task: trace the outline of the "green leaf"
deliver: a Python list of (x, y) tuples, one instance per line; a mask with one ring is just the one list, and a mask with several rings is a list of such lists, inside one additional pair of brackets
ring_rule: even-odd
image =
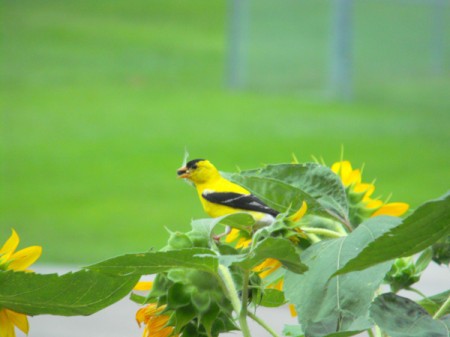
[(218, 225), (229, 226), (250, 233), (255, 222), (253, 217), (247, 213), (233, 213), (221, 217), (200, 219), (194, 220), (191, 223), (192, 230), (185, 234), (193, 243), (194, 247), (203, 247), (205, 248), (216, 245), (213, 239), (213, 235)]
[(433, 248), (429, 247), (420, 255), (415, 264), (416, 273), (420, 274), (427, 268), (429, 264), (432, 260), (433, 254), (432, 249)]
[(309, 214), (314, 214), (347, 222), (348, 216), (348, 205), (345, 191), (339, 178), (328, 167), (313, 163), (305, 164), (287, 164), (269, 165), (261, 169), (240, 172), (239, 174), (224, 174), (229, 179), (243, 186), (270, 206), (275, 209), (281, 212), (285, 212), (289, 210), (292, 213), (299, 209), (303, 201), (307, 202)]
[(262, 298), (260, 302), (255, 304), (257, 304), (266, 307), (278, 307), (286, 303), (285, 297), (283, 292), (275, 289), (265, 289), (262, 295)]
[(86, 267), (88, 269), (116, 275), (136, 275), (153, 274), (167, 271), (174, 268), (191, 268), (214, 273), (218, 270), (218, 259), (212, 250), (204, 248), (191, 248), (189, 249), (184, 249), (159, 252), (153, 252), (134, 254), (128, 254), (106, 260), (97, 264)]
[(351, 260), (335, 273), (336, 275), (364, 269), (382, 262), (390, 260), (399, 257), (405, 257), (410, 256), (423, 250), (450, 233), (450, 192), (444, 196), (438, 199), (427, 202), (421, 206), (398, 226), (383, 235), (373, 242), (367, 247), (357, 256)]
[(432, 246), (433, 254), (433, 259), (436, 263), (441, 264), (448, 265), (450, 262), (450, 235), (448, 235), (437, 242)]
[(212, 328), (215, 321), (216, 321), (220, 311), (220, 309), (218, 305), (214, 303), (212, 303), (207, 311), (202, 313), (201, 318), (201, 323), (204, 327), (207, 332), (211, 333)]
[(187, 306), (179, 308), (175, 311), (175, 332), (178, 333), (183, 329), (185, 325), (186, 325), (195, 318), (196, 314), (195, 309), (190, 306)]
[(283, 334), (284, 336), (297, 337), (304, 337), (304, 333), (302, 328), (301, 325), (285, 325), (283, 330)]
[(265, 177), (245, 175), (239, 175), (235, 174), (230, 177), (231, 180), (244, 187), (272, 208), (282, 213), (289, 211), (293, 212), (301, 207), (303, 199), (307, 202), (310, 211), (316, 211), (316, 209), (321, 209), (317, 202), (310, 196), (306, 193), (295, 187), (276, 179)]
[(169, 246), (171, 250), (182, 249), (187, 248), (191, 248), (193, 247), (193, 243), (187, 234), (182, 233), (178, 232), (171, 232), (170, 235), (168, 242), (168, 246)]
[[(299, 337), (303, 337), (305, 336), (303, 331), (301, 325), (285, 325), (284, 329), (283, 330), (283, 334), (286, 336)], [(347, 332), (341, 332), (329, 334), (325, 336), (321, 336), (324, 337), (346, 337), (355, 335), (360, 333), (362, 331), (351, 331)]]
[[(248, 270), (263, 262), (266, 258), (273, 258), (278, 260), (289, 270), (296, 273), (304, 273), (308, 268), (301, 262), (300, 257), (291, 241), (281, 238), (268, 237), (260, 242), (255, 246), (254, 250), (234, 264)], [(238, 260), (239, 256), (233, 256)]]
[(395, 295), (394, 293), (388, 293), (379, 296), (375, 299), (370, 309), (370, 316), (380, 328), (392, 337), (440, 337), (449, 336), (449, 331), (444, 322), (439, 320), (434, 320), (420, 305), (409, 299)]
[(130, 300), (138, 304), (143, 305), (147, 303), (147, 298), (146, 296), (142, 296), (134, 293), (131, 293), (130, 296)]
[(66, 316), (81, 315), (90, 315), (118, 301), (129, 293), (138, 280), (139, 276), (112, 276), (92, 271), (83, 270), (73, 273), (68, 273), (60, 276), (56, 274), (42, 274), (8, 271), (0, 273), (0, 307), (6, 308), (29, 315), (49, 314)]
[(191, 301), (194, 306), (197, 310), (198, 311), (203, 313), (208, 311), (211, 305), (211, 298), (209, 292), (203, 291), (198, 289), (194, 289), (196, 290), (191, 294)]
[(337, 215), (343, 219), (347, 219), (349, 210), (346, 192), (340, 178), (328, 167), (315, 163), (306, 163), (302, 164), (287, 164), (269, 165), (259, 170), (243, 171), (241, 175), (256, 175), (276, 179), (295, 187), (305, 192), (317, 201), (325, 209)]
[[(429, 314), (434, 315), (441, 307), (448, 298), (450, 295), (450, 290), (445, 291), (445, 292), (429, 297), (423, 299), (418, 302)], [(450, 307), (442, 314), (445, 315), (450, 314)]]
[(352, 334), (371, 328), (371, 323), (368, 317), (368, 308), (375, 292), (383, 280), (384, 276), (391, 266), (391, 262), (384, 263), (366, 270), (332, 278), (333, 273), (349, 260), (356, 256), (368, 244), (399, 223), (399, 219), (392, 217), (377, 217), (364, 222), (354, 231), (346, 237), (319, 242), (306, 249), (301, 256), (303, 262), (310, 268), (305, 274), (295, 274), (291, 272), (286, 272), (284, 287), (285, 295), (289, 302), (295, 304), (298, 314), (299, 320), (307, 336), (325, 336), (338, 332), (345, 335)]
[(179, 283), (174, 283), (168, 290), (168, 296), (167, 301), (169, 310), (170, 309), (175, 309), (186, 306), (186, 305), (190, 304), (192, 287), (187, 287), (183, 284)]

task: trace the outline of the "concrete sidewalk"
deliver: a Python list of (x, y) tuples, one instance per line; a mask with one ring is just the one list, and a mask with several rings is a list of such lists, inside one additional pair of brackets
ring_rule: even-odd
[[(45, 315), (33, 317), (29, 319), (30, 325), (30, 330), (29, 337), (140, 337), (142, 333), (135, 320), (134, 316), (139, 307), (137, 304), (125, 298), (117, 303), (91, 316), (81, 317), (64, 317)], [(450, 270), (446, 267), (440, 267), (432, 263), (423, 275), (416, 287), (421, 291), (427, 295), (432, 295), (446, 290), (450, 288)], [(262, 308), (258, 309), (257, 314), (268, 322), (277, 332), (281, 333), (282, 329), (285, 324), (296, 324), (296, 319), (291, 317), (286, 306), (281, 308), (273, 309)], [(42, 273), (63, 273), (79, 269), (75, 267), (57, 266), (35, 265), (33, 269), (37, 272)], [(271, 337), (268, 333), (250, 320), (251, 329), (253, 336), (262, 337)], [(416, 294), (409, 292), (404, 292), (399, 295), (411, 298), (419, 298)], [(220, 335), (224, 337), (237, 337), (242, 335), (239, 332)], [(18, 332), (17, 337), (23, 336), (22, 332)]]

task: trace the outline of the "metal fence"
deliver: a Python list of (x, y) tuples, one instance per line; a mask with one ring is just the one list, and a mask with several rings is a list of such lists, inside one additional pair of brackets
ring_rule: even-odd
[(229, 32), (227, 78), (228, 86), (235, 89), (244, 88), (262, 90), (322, 92), (345, 99), (351, 98), (356, 92), (386, 81), (420, 80), (428, 76), (449, 76), (449, 64), (450, 8), (448, 0), (300, 0), (229, 0)]

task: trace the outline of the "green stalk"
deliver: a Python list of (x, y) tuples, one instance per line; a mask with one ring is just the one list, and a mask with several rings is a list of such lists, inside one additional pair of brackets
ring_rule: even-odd
[(427, 298), (427, 296), (417, 289), (411, 287), (408, 287), (404, 289), (406, 290), (410, 290), (408, 291), (414, 292), (419, 295), (425, 299)]
[(347, 231), (344, 228), (342, 224), (336, 221), (333, 221), (334, 226), (337, 232), (340, 233), (344, 235), (348, 235)]
[(446, 311), (450, 306), (450, 295), (447, 299), (438, 310), (433, 317), (433, 319), (438, 319), (442, 317), (445, 313)]
[(280, 335), (279, 335), (269, 326), (260, 318), (254, 314), (250, 312), (248, 312), (248, 316), (251, 318), (268, 332), (274, 337), (280, 337)]
[(234, 310), (238, 315), (240, 314), (241, 306), (241, 305), (235, 285), (231, 275), (227, 267), (224, 266), (219, 264), (218, 271), (220, 278), (222, 281), (225, 288), (227, 294), (230, 300)]
[(308, 233), (306, 234), (309, 239), (310, 239), (312, 243), (316, 243), (321, 241), (319, 237), (317, 235), (310, 233)]
[(244, 272), (243, 283), (242, 295), (241, 308), (239, 315), (239, 318), (241, 330), (243, 332), (244, 336), (250, 336), (250, 331), (248, 325), (247, 319), (248, 307), (248, 294), (249, 288), (248, 290), (249, 276), (249, 271), (245, 270)]
[(321, 228), (303, 227), (300, 229), (308, 234), (315, 234), (329, 237), (334, 238), (339, 238), (345, 236), (346, 236), (346, 234), (340, 233), (330, 230)]
[[(241, 302), (239, 299), (238, 293), (233, 280), (231, 274), (229, 270), (226, 266), (219, 264), (218, 271), (219, 275), (229, 299), (230, 299), (232, 305), (234, 310), (238, 316), (240, 323), (240, 327), (244, 337), (251, 337), (246, 318), (242, 321), (242, 314), (241, 312), (244, 307), (247, 308), (247, 303), (243, 301)], [(247, 283), (244, 287), (243, 291), (247, 294), (248, 288), (248, 271), (247, 274)], [(248, 300), (248, 293), (246, 296)]]

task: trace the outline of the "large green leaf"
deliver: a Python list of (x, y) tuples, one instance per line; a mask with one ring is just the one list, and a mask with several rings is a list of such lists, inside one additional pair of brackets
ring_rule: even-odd
[(278, 260), (283, 264), (285, 268), (295, 273), (304, 273), (308, 268), (301, 262), (300, 257), (292, 242), (286, 239), (280, 238), (268, 237), (256, 245), (253, 251), (243, 258), (240, 256), (235, 256), (238, 261), (233, 263), (245, 269), (250, 269), (261, 263), (268, 258), (273, 258)]
[[(283, 328), (283, 333), (285, 336), (300, 337), (305, 337), (305, 335), (303, 332), (301, 325), (285, 325), (284, 330)], [(325, 336), (321, 336), (324, 337), (346, 337), (353, 336), (360, 333), (360, 331), (349, 331), (345, 332), (340, 332), (329, 334)]]
[(387, 293), (377, 297), (370, 308), (370, 316), (380, 328), (392, 337), (446, 337), (450, 336), (448, 328), (444, 322), (440, 320), (434, 320), (420, 305), (409, 299), (395, 295), (394, 293)]
[[(450, 290), (446, 291), (433, 296), (429, 297), (423, 299), (418, 302), (426, 311), (432, 315), (434, 315), (441, 307), (444, 303), (450, 296)], [(444, 311), (443, 315), (445, 315), (450, 314), (450, 307), (449, 307)]]
[(361, 271), (329, 279), (331, 275), (349, 260), (356, 256), (368, 244), (399, 223), (400, 219), (392, 217), (377, 217), (364, 222), (353, 232), (346, 237), (319, 242), (310, 247), (301, 255), (303, 261), (310, 269), (303, 274), (286, 273), (284, 288), (286, 298), (297, 307), (299, 320), (307, 336), (325, 336), (336, 333), (340, 335), (350, 335), (368, 329), (371, 325), (368, 316), (368, 308), (375, 292), (393, 263), (389, 262)]
[(390, 260), (399, 257), (405, 257), (410, 256), (423, 250), (450, 233), (450, 192), (441, 198), (427, 202), (421, 206), (398, 226), (383, 235), (366, 247), (360, 254), (343, 265), (335, 274), (341, 274), (364, 269), (382, 262)]
[(304, 335), (303, 329), (302, 329), (301, 325), (285, 325), (283, 329), (283, 334), (284, 336), (297, 337), (303, 337)]
[(66, 316), (79, 315), (90, 315), (118, 301), (129, 293), (138, 280), (139, 276), (113, 276), (91, 271), (84, 270), (73, 273), (68, 273), (60, 276), (56, 274), (40, 274), (8, 271), (0, 273), (0, 307), (6, 308), (29, 315), (49, 314)]
[(305, 192), (295, 187), (274, 178), (254, 175), (255, 176), (234, 174), (230, 176), (230, 180), (231, 180), (244, 187), (272, 208), (283, 213), (289, 211), (293, 212), (300, 208), (303, 201), (306, 201), (311, 212), (324, 212), (320, 205), (310, 196)]
[(348, 204), (346, 192), (340, 178), (328, 167), (315, 163), (305, 163), (303, 164), (288, 164), (268, 165), (261, 169), (241, 172), (243, 176), (256, 176), (276, 179), (295, 187), (305, 192), (314, 199), (329, 212), (333, 213), (343, 219), (347, 219), (348, 215)]
[(284, 292), (274, 289), (265, 289), (261, 299), (260, 301), (255, 304), (266, 307), (278, 307), (286, 303), (285, 302)]
[(97, 264), (86, 267), (88, 269), (116, 275), (135, 275), (154, 274), (167, 271), (173, 268), (192, 268), (213, 273), (217, 272), (218, 264), (218, 259), (212, 250), (204, 248), (192, 248), (188, 249), (184, 249), (160, 252), (151, 252), (135, 254), (128, 254), (103, 261)]

